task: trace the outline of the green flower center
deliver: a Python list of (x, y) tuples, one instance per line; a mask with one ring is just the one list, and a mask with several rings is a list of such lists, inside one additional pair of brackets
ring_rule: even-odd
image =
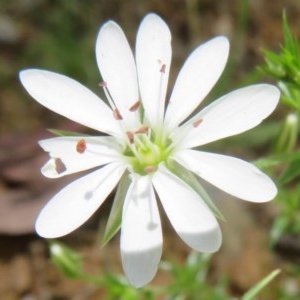
[(157, 170), (158, 166), (161, 162), (167, 163), (168, 158), (172, 152), (171, 141), (166, 138), (156, 136), (152, 131), (150, 134), (150, 129), (144, 127), (144, 129), (136, 131), (135, 133), (131, 132), (127, 132), (128, 142), (123, 154), (129, 161), (133, 169), (133, 171), (141, 175), (145, 175)]

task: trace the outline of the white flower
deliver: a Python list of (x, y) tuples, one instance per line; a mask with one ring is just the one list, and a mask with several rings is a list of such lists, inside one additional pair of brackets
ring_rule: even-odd
[(65, 76), (44, 70), (30, 69), (20, 72), (20, 79), (29, 94), (44, 106), (74, 121), (106, 134), (105, 136), (64, 136), (40, 141), (41, 147), (50, 154), (50, 159), (41, 170), (46, 177), (55, 178), (93, 168), (92, 172), (69, 184), (53, 197), (40, 213), (36, 223), (37, 234), (47, 238), (60, 237), (73, 231), (86, 221), (100, 206), (118, 183), (130, 179), (123, 206), (120, 244), (123, 268), (131, 284), (136, 287), (143, 286), (155, 276), (162, 251), (162, 231), (155, 193), (156, 192), (169, 219), (178, 234), (186, 244), (198, 251), (210, 253), (218, 250), (221, 243), (221, 231), (214, 215), (201, 195), (186, 176), (190, 171), (226, 192), (244, 200), (262, 202), (271, 200), (277, 193), (276, 187), (271, 180), (254, 166), (237, 158), (199, 151), (192, 148), (243, 132), (256, 126), (274, 110), (278, 102), (279, 92), (276, 87), (266, 84), (259, 84), (239, 89), (220, 98), (186, 121), (187, 117), (195, 110), (212, 88), (222, 73), (228, 57), (229, 43), (225, 37), (217, 37), (196, 48), (187, 59), (178, 76), (169, 101), (165, 102), (171, 59), (171, 35), (165, 22), (155, 14), (149, 14), (143, 19), (137, 34), (135, 59), (122, 30), (115, 22), (110, 21), (103, 25), (99, 32), (96, 44), (97, 62), (104, 81), (101, 85), (106, 93), (109, 105), (79, 83)]

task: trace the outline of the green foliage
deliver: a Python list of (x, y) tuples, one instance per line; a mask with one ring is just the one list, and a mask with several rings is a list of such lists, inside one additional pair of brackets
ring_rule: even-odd
[(122, 177), (118, 185), (117, 191), (115, 195), (113, 203), (108, 220), (106, 226), (103, 238), (102, 239), (102, 245), (105, 246), (109, 241), (119, 230), (121, 226), (122, 215), (122, 211), (123, 205), (128, 187), (129, 187), (129, 180), (128, 176), (129, 176), (128, 172), (125, 172)]
[[(98, 27), (91, 28), (87, 16), (92, 14), (92, 6), (86, 5), (80, 1), (76, 2), (70, 1), (51, 1), (46, 1), (36, 10), (31, 10), (30, 21), (34, 27), (34, 34), (35, 38), (30, 41), (27, 45), (24, 55), (29, 61), (39, 61), (38, 66), (41, 67), (50, 68), (55, 71), (65, 74), (69, 74), (81, 81), (88, 81), (91, 76), (98, 78), (100, 77), (95, 65), (94, 50), (94, 45), (91, 37), (94, 37)], [(45, 17), (39, 10), (47, 10), (47, 17)], [(93, 32), (89, 32), (92, 28)], [(45, 36), (45, 30), (47, 33)], [(98, 24), (93, 25), (98, 26)]]
[[(104, 292), (102, 299), (107, 300), (121, 299), (124, 300), (133, 300), (137, 299), (146, 300), (153, 300), (158, 298), (169, 300), (177, 299), (194, 300), (202, 299), (219, 300), (233, 299), (229, 296), (226, 278), (220, 278), (217, 282), (212, 284), (209, 279), (209, 273), (211, 265), (211, 256), (202, 254), (195, 252), (191, 252), (184, 264), (178, 264), (174, 262), (162, 262), (159, 268), (172, 276), (172, 283), (155, 287), (146, 287), (138, 289), (131, 287), (123, 276), (104, 273), (99, 278), (85, 273), (82, 267), (83, 263), (82, 258), (77, 252), (58, 242), (52, 241), (50, 244), (50, 252), (52, 261), (62, 274), (71, 279), (78, 279), (98, 285)], [(257, 295), (266, 285), (270, 283), (279, 272), (277, 269), (259, 282), (244, 295), (240, 300), (254, 300)]]
[(79, 137), (83, 136), (87, 136), (86, 134), (70, 131), (65, 130), (53, 129), (48, 129), (49, 132), (55, 135), (60, 136), (73, 136), (78, 137), (79, 135)]
[(78, 279), (82, 278), (83, 275), (81, 270), (82, 266), (82, 257), (76, 252), (70, 248), (58, 242), (50, 242), (50, 253), (51, 259), (54, 265), (60, 270), (62, 274), (68, 278), (73, 279)]
[(275, 139), (273, 150), (274, 154), (266, 158), (258, 160), (255, 164), (261, 167), (268, 167), (270, 171), (278, 176), (278, 185), (279, 193), (276, 201), (281, 211), (274, 220), (270, 235), (271, 237), (271, 244), (274, 245), (280, 238), (283, 234), (292, 234), (290, 235), (300, 234), (300, 187), (299, 183), (300, 175), (300, 162), (299, 151), (297, 147), (299, 132), (300, 94), (300, 49), (298, 40), (292, 33), (288, 23), (286, 16), (284, 12), (282, 21), (283, 35), (283, 42), (280, 47), (280, 53), (275, 53), (268, 50), (263, 50), (265, 61), (265, 65), (259, 69), (264, 73), (272, 77), (277, 83), (282, 93), (281, 101), (288, 109), (286, 116), (280, 126), (281, 129), (276, 140)]
[(282, 93), (282, 100), (286, 105), (292, 109), (300, 110), (300, 58), (299, 45), (297, 40), (292, 34), (288, 24), (286, 15), (283, 13), (283, 30), (284, 40), (281, 46), (281, 50), (279, 54), (267, 50), (263, 50), (265, 61), (265, 65), (260, 68), (263, 72), (269, 75), (277, 81), (280, 89)]
[(300, 185), (296, 185), (293, 189), (281, 189), (279, 194), (277, 198), (277, 203), (280, 208), (280, 213), (275, 219), (272, 226), (270, 234), (271, 240), (271, 244), (274, 245), (279, 240), (281, 236), (285, 234), (289, 234), (294, 236), (300, 234), (300, 201), (299, 197), (300, 193)]
[(85, 281), (97, 285), (107, 293), (100, 299), (109, 300), (119, 299), (128, 300), (133, 300), (137, 299), (146, 300), (150, 300), (154, 299), (154, 291), (144, 288), (140, 289), (136, 289), (130, 286), (124, 277), (116, 275), (108, 274), (104, 273), (101, 277), (97, 277), (87, 274), (83, 269), (83, 260), (81, 256), (75, 251), (69, 247), (59, 242), (53, 241), (50, 244), (50, 251), (51, 259), (53, 263), (63, 275), (70, 279), (77, 279)]
[(241, 300), (250, 300), (255, 298), (261, 290), (271, 282), (280, 272), (280, 270), (276, 270), (274, 271), (264, 278), (253, 287), (247, 292), (242, 296)]
[(138, 299), (143, 300), (155, 300), (155, 295), (154, 290), (145, 288), (140, 289), (136, 289), (130, 286), (124, 277), (115, 276), (110, 274), (105, 274), (103, 278), (101, 285), (106, 291), (106, 294), (100, 299), (109, 300), (115, 300), (119, 299), (126, 300), (134, 300)]
[(165, 291), (166, 299), (179, 299), (194, 300), (203, 299), (220, 300), (229, 299), (226, 286), (226, 281), (221, 279), (214, 285), (209, 284), (208, 279), (208, 274), (210, 266), (211, 256), (200, 254), (196, 252), (191, 252), (184, 265), (178, 265), (174, 263), (163, 263), (162, 266), (164, 270), (170, 272), (173, 280), (171, 284), (165, 288)]
[(261, 169), (265, 169), (279, 166), (285, 163), (291, 163), (291, 164), (300, 159), (300, 151), (296, 151), (292, 153), (284, 153), (271, 155), (268, 157), (261, 158), (253, 162), (257, 167)]
[(280, 131), (278, 137), (275, 141), (274, 148), (274, 152), (277, 153), (291, 153), (294, 149), (297, 142), (298, 129), (299, 125), (299, 121), (298, 114), (294, 112), (290, 112), (286, 117), (284, 121)]

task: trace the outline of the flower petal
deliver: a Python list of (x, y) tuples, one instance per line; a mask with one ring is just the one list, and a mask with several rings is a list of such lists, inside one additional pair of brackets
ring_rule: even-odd
[(40, 213), (35, 225), (37, 233), (41, 236), (47, 238), (56, 238), (67, 234), (75, 230), (91, 217), (104, 201), (116, 185), (125, 170), (125, 166), (118, 163), (112, 163), (101, 168), (69, 184), (54, 196), (47, 204)]
[(229, 51), (229, 43), (227, 37), (219, 36), (201, 45), (192, 52), (183, 66), (178, 76), (166, 111), (165, 122), (170, 129), (182, 122), (201, 102), (210, 91), (217, 81), (222, 73), (227, 62)]
[(150, 176), (137, 176), (133, 176), (133, 181), (130, 186), (126, 196), (123, 211), (121, 233), (121, 252), (123, 268), (126, 275), (130, 283), (135, 287), (140, 287), (146, 284), (152, 280), (156, 273), (162, 252), (162, 235), (160, 218)]
[(120, 146), (115, 141), (114, 137), (57, 137), (39, 141), (40, 146), (47, 152), (48, 152), (51, 158), (42, 169), (43, 175), (50, 178), (56, 178), (60, 177), (106, 164), (111, 162), (116, 161), (120, 158)]
[(139, 95), (135, 62), (133, 55), (127, 40), (120, 26), (111, 20), (101, 27), (96, 42), (96, 56), (98, 65), (103, 79), (106, 83), (111, 96), (124, 120), (129, 126), (132, 126), (135, 116), (136, 115), (129, 110), (139, 99)]
[(167, 170), (165, 166), (161, 164), (158, 170), (153, 177), (153, 183), (154, 187), (157, 192), (168, 217), (174, 228), (183, 241), (189, 245), (192, 248), (198, 251), (209, 253), (217, 251), (221, 244), (221, 232), (218, 224), (214, 216), (196, 192), (180, 179)]
[(183, 150), (176, 153), (173, 157), (178, 163), (217, 187), (230, 194), (241, 199), (254, 202), (264, 202), (272, 200), (277, 195), (277, 190), (275, 185), (270, 178), (253, 165), (240, 159), (228, 156), (191, 150)]
[(142, 21), (137, 34), (136, 49), (136, 59), (141, 97), (145, 111), (146, 117), (152, 127), (156, 128), (163, 118), (166, 93), (172, 54), (171, 45), (171, 35), (168, 27), (164, 21), (158, 16), (154, 14), (148, 14)]
[(119, 135), (120, 131), (119, 125), (113, 117), (111, 109), (96, 95), (78, 82), (66, 76), (56, 73), (44, 70), (34, 69), (20, 71), (20, 78), (21, 82), (29, 94), (37, 101), (49, 109), (85, 126), (110, 134)]
[(206, 144), (210, 142), (241, 133), (254, 127), (261, 123), (264, 119), (272, 113), (279, 101), (280, 93), (278, 89), (274, 86), (266, 84), (258, 84), (236, 90), (220, 98), (205, 108), (198, 114), (180, 128), (178, 132), (174, 134), (174, 140), (183, 138), (180, 142), (180, 147), (185, 148), (195, 147)]

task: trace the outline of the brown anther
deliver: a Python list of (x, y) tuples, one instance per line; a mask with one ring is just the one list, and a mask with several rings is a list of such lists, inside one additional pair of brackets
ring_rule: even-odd
[(193, 127), (195, 128), (199, 126), (203, 121), (203, 119), (199, 119), (193, 122)]
[(144, 169), (145, 172), (148, 173), (152, 173), (156, 171), (157, 169), (157, 167), (151, 166), (146, 166)]
[(120, 113), (118, 109), (114, 109), (113, 112), (113, 117), (117, 120), (122, 120), (123, 119), (121, 114)]
[(160, 71), (161, 73), (165, 73), (166, 69), (166, 64), (162, 64)]
[(76, 147), (76, 151), (81, 154), (83, 154), (85, 152), (86, 148), (86, 143), (85, 139), (80, 139), (77, 143)]
[(134, 133), (130, 131), (127, 131), (126, 134), (130, 143), (133, 144), (134, 142)]
[(66, 167), (60, 158), (55, 158), (55, 168), (57, 173), (60, 174), (64, 172), (65, 170), (66, 172)]
[(143, 126), (134, 132), (136, 133), (134, 134), (148, 134), (149, 128), (148, 126)]
[(101, 87), (107, 87), (107, 83), (104, 81), (102, 82), (101, 82), (98, 84), (100, 88)]
[(129, 111), (133, 112), (137, 110), (139, 107), (141, 102), (139, 101), (135, 102), (129, 109)]

